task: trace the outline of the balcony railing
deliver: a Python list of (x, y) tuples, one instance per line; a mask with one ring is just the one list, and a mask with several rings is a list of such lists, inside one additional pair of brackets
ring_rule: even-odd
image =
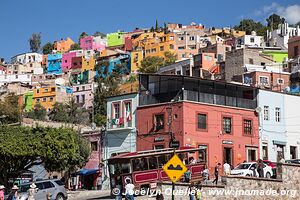
[(107, 129), (110, 130), (125, 129), (130, 129), (134, 128), (132, 126), (132, 120), (128, 121), (127, 122), (125, 118), (125, 121), (121, 122), (123, 123), (116, 124), (112, 122), (114, 121), (110, 120), (108, 121), (107, 125)]

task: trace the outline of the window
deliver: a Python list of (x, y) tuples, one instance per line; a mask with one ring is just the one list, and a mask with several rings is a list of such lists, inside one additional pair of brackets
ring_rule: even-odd
[(44, 92), (48, 92), (48, 89), (44, 89)]
[(212, 61), (213, 60), (212, 56), (206, 55), (204, 56), (204, 60), (208, 61)]
[(44, 97), (43, 100), (43, 102), (46, 102), (46, 97)]
[(179, 36), (178, 39), (179, 41), (183, 41), (184, 39), (184, 37), (183, 36)]
[(185, 49), (185, 47), (183, 46), (179, 46), (178, 49), (181, 50)]
[(154, 48), (150, 50), (152, 51), (150, 52), (155, 53), (156, 52), (156, 48)]
[(197, 123), (197, 127), (198, 129), (202, 129), (206, 130), (207, 128), (207, 115), (205, 114), (197, 114), (197, 118), (198, 122)]
[(207, 155), (208, 146), (206, 145), (200, 145), (198, 146), (200, 150), (199, 151), (199, 162), (202, 162), (207, 163), (208, 158), (207, 160), (208, 154)]
[(49, 100), (51, 102), (53, 102), (53, 97), (50, 97)]
[(67, 60), (64, 60), (65, 63), (67, 63)]
[(97, 141), (93, 141), (92, 143), (91, 141), (91, 150), (94, 151), (98, 151), (98, 142)]
[(81, 95), (82, 99), (82, 103), (85, 103), (85, 94), (83, 94)]
[(126, 116), (126, 120), (127, 122), (131, 121), (131, 102), (126, 102), (125, 105), (125, 116), (126, 114), (125, 118)]
[(186, 57), (185, 54), (182, 54), (181, 57), (184, 58)]
[(247, 161), (250, 161), (248, 162), (252, 161), (256, 161), (257, 159), (257, 148), (248, 148), (250, 147), (246, 148), (247, 150)]
[(113, 105), (114, 107), (114, 117), (112, 118), (116, 119), (119, 119), (120, 117), (120, 105), (121, 104), (117, 103)]
[(78, 99), (80, 98), (79, 95), (76, 95), (76, 103), (79, 103), (80, 100)]
[(82, 86), (82, 90), (85, 90), (85, 86)]
[(278, 85), (283, 85), (284, 83), (284, 79), (278, 78), (277, 81)]
[(164, 149), (164, 145), (155, 145), (154, 148), (156, 150)]
[(76, 87), (76, 91), (79, 91), (79, 87)]
[(164, 51), (164, 46), (160, 46), (160, 51)]
[(44, 188), (42, 189), (46, 189), (55, 187), (54, 184), (49, 181), (45, 182), (43, 182), (43, 184)]
[(15, 78), (18, 79), (18, 75), (15, 75)]
[(269, 106), (264, 106), (264, 120), (268, 121), (269, 119)]
[(254, 37), (251, 37), (250, 40), (251, 43), (254, 43), (255, 40)]
[(254, 64), (253, 59), (251, 58), (249, 58), (249, 64)]
[(36, 103), (39, 103), (40, 101), (40, 99), (38, 97), (36, 100)]
[(262, 154), (263, 160), (268, 160), (268, 148), (267, 144), (263, 144), (262, 147)]
[(252, 120), (244, 119), (243, 123), (244, 129), (244, 134), (247, 135), (252, 135)]
[(276, 107), (275, 110), (275, 118), (276, 122), (280, 122), (280, 108)]
[(269, 78), (264, 76), (260, 76), (259, 79), (259, 83), (261, 84), (268, 85), (269, 83)]
[(297, 150), (297, 147), (295, 146), (290, 146), (290, 159), (296, 159), (297, 155), (297, 152), (296, 154)]
[(172, 49), (174, 49), (174, 45), (170, 44), (169, 48)]
[(155, 115), (154, 121), (155, 125), (154, 123), (155, 127), (155, 131), (158, 131), (164, 129), (164, 114), (157, 114), (159, 115)]
[(232, 130), (232, 118), (230, 117), (223, 117), (223, 130), (225, 133), (230, 134)]

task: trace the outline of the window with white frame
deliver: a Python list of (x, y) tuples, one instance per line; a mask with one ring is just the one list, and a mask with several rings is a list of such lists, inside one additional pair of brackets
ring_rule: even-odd
[(120, 117), (120, 104), (118, 103), (116, 103), (113, 105), (114, 109), (114, 119), (119, 119)]
[(280, 108), (276, 107), (275, 110), (275, 116), (276, 122), (280, 122), (281, 121), (280, 116)]
[(277, 84), (282, 85), (284, 84), (284, 79), (280, 78), (277, 78)]
[(264, 106), (264, 120), (268, 121), (269, 119), (269, 106)]
[(260, 76), (259, 79), (259, 83), (262, 84), (268, 85), (269, 83), (269, 78), (265, 76)]

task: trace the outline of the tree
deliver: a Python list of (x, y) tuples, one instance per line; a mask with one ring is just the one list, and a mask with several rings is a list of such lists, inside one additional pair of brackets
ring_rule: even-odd
[(235, 31), (236, 30), (245, 31), (247, 35), (250, 35), (252, 31), (255, 31), (260, 34), (257, 35), (265, 36), (266, 34), (266, 30), (267, 30), (265, 26), (261, 23), (260, 22), (256, 22), (252, 19), (244, 19), (240, 21), (239, 25), (234, 26)]
[(8, 185), (9, 178), (15, 178), (20, 176), (24, 170), (27, 170), (34, 165), (42, 164), (48, 172), (68, 170), (75, 170), (84, 166), (90, 154), (90, 149), (86, 140), (81, 137), (78, 133), (71, 129), (61, 128), (58, 129), (54, 128), (44, 128), (38, 127), (34, 128), (28, 127), (2, 127), (0, 130), (0, 176), (0, 184)]
[(20, 112), (18, 102), (18, 96), (17, 96), (14, 94), (9, 94), (8, 96), (4, 98), (4, 101), (0, 101), (0, 124), (5, 124), (16, 123), (20, 121)]
[(39, 52), (41, 48), (41, 33), (33, 33), (29, 40), (29, 43), (31, 52)]
[(155, 27), (155, 31), (158, 31), (159, 30), (159, 26), (157, 18), (156, 20)]
[(25, 114), (26, 117), (37, 120), (45, 120), (46, 116), (47, 116), (47, 112), (45, 108), (39, 103), (36, 103), (34, 106), (33, 110), (30, 111), (26, 113)]
[(97, 36), (101, 36), (103, 38), (107, 37), (105, 36), (107, 35), (101, 32), (97, 31), (92, 35), (96, 37)]
[(77, 50), (81, 49), (80, 45), (76, 43), (75, 43), (70, 46), (70, 50)]
[(159, 69), (160, 67), (164, 65), (164, 59), (160, 57), (156, 56), (151, 56), (144, 58), (141, 63), (141, 67), (139, 69), (140, 72), (143, 73), (156, 73)]
[(51, 54), (53, 49), (54, 49), (54, 47), (53, 43), (50, 42), (46, 43), (43, 47), (43, 51), (42, 49), (43, 54)]
[(293, 26), (295, 27), (300, 26), (300, 21), (298, 22)]
[(166, 66), (174, 63), (175, 63), (177, 59), (177, 57), (176, 53), (170, 52), (171, 51), (166, 51), (165, 53), (164, 51), (165, 61), (164, 65)]
[(271, 30), (277, 29), (279, 24), (283, 23), (282, 22), (282, 19), (284, 18), (282, 18), (278, 15), (274, 13), (271, 15), (266, 19), (267, 23), (267, 27)]

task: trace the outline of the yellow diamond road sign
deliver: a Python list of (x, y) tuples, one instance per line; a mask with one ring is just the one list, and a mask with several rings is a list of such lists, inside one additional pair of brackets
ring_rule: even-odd
[(165, 172), (169, 177), (172, 182), (176, 183), (187, 170), (186, 166), (183, 163), (177, 155), (176, 153), (164, 166), (163, 169)]

